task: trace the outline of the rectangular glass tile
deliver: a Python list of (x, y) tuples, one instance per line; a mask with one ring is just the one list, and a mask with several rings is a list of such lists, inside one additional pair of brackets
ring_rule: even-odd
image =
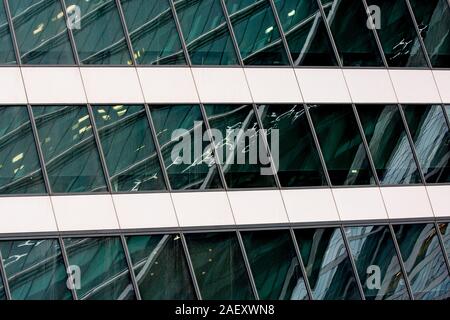
[(0, 242), (0, 249), (12, 299), (15, 300), (65, 300), (72, 299), (72, 295), (67, 286), (67, 275), (58, 240), (52, 239), (50, 240), (27, 240), (5, 241)]
[(100, 160), (99, 153), (94, 138), (87, 108), (79, 106), (42, 106), (38, 107), (33, 107), (33, 111), (39, 136), (40, 144), (43, 154), (52, 191), (58, 193), (95, 192), (106, 191), (106, 183)]
[(448, 259), (450, 260), (450, 228), (449, 223), (438, 223), (438, 226), (440, 231), (442, 235), (444, 245)]
[(269, 230), (265, 231), (260, 231), (242, 232), (242, 238), (258, 292), (260, 300), (308, 300), (308, 295), (305, 283), (289, 230)]
[(0, 0), (0, 64), (15, 64), (16, 60), (15, 53), (13, 47), (11, 35), (9, 26), (8, 21), (5, 10), (4, 3)]
[(132, 106), (117, 105), (113, 106), (93, 106), (95, 120), (113, 189), (113, 191), (135, 191), (166, 190), (158, 156), (151, 132), (145, 108), (142, 106)]
[(127, 244), (131, 258), (135, 277), (139, 287), (139, 291), (143, 300), (195, 300), (196, 296), (191, 277), (189, 271), (180, 236), (177, 234), (169, 235), (133, 236), (127, 237)]
[(235, 233), (231, 232), (221, 232), (219, 233), (203, 233), (186, 234), (186, 238), (189, 251), (196, 277), (203, 300), (250, 300), (254, 299), (249, 278), (240, 247)]
[(80, 278), (80, 287), (76, 291), (79, 300), (131, 300), (135, 299), (135, 295), (133, 287), (131, 283), (130, 275), (120, 238), (116, 237), (105, 237), (101, 238), (68, 238), (64, 239), (64, 243), (68, 258), (69, 265), (79, 268)]

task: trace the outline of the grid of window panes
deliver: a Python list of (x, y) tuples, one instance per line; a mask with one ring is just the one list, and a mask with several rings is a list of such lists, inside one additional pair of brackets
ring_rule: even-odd
[(75, 0), (2, 0), (0, 4), (0, 64), (74, 65), (236, 65), (319, 66), (422, 67), (450, 68), (450, 8), (447, 0), (196, 0), (97, 0), (93, 1)]
[(204, 299), (209, 300), (379, 300), (450, 300), (450, 229), (448, 221), (430, 222), (425, 221), (406, 224), (344, 225), (312, 227), (287, 227), (275, 229), (247, 229), (212, 231), (192, 231), (169, 233), (156, 233), (56, 236), (22, 239), (0, 239), (0, 299), (27, 300), (105, 299), (182, 300)]

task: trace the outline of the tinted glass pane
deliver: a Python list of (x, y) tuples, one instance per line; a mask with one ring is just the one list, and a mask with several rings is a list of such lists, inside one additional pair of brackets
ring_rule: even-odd
[(267, 155), (265, 144), (263, 144), (253, 107), (250, 105), (235, 106), (231, 105), (206, 105), (205, 107), (211, 129), (220, 131), (220, 135), (215, 138), (217, 149), (217, 154), (221, 162), (225, 176), (226, 181), (229, 188), (270, 187), (275, 187), (275, 182), (268, 157), (261, 157), (261, 154)]
[(237, 65), (238, 61), (235, 50), (224, 15), (220, 2), (216, 0), (175, 0), (175, 4), (182, 31), (187, 45), (192, 64), (197, 65)]
[(35, 143), (29, 119), (28, 112), (26, 107), (17, 107), (10, 106), (6, 107), (0, 107), (0, 194), (14, 194), (45, 193), (45, 188)]
[(372, 30), (367, 27), (368, 16), (366, 12), (362, 1), (348, 0), (330, 0), (326, 1), (322, 1), (327, 17), (340, 57), (344, 66), (382, 66), (383, 64), (381, 56)]
[(95, 119), (112, 184), (114, 191), (136, 191), (159, 190), (165, 189), (165, 184), (163, 178), (158, 156), (156, 150), (149, 126), (149, 124), (144, 107), (140, 106), (131, 106), (117, 105), (115, 106), (102, 106), (94, 107), (94, 111)]
[(439, 242), (434, 224), (413, 224), (411, 225), (400, 225), (394, 226), (396, 236), (414, 297), (417, 300), (442, 299), (448, 299), (450, 296), (450, 277)]
[(342, 236), (340, 229), (336, 228), (328, 228), (324, 229), (300, 229), (295, 231), (296, 238), (298, 243), (305, 268), (314, 299), (319, 300), (357, 300), (361, 299), (355, 278)]
[(403, 107), (407, 121), (415, 146), (420, 165), (424, 173), (427, 183), (441, 183), (450, 182), (450, 134), (448, 125), (447, 125), (443, 111), (440, 105), (429, 106), (423, 105), (411, 105)]
[(278, 150), (279, 158), (279, 163), (278, 176), (282, 187), (312, 186), (317, 186), (326, 185), (327, 183), (313, 138), (303, 106), (299, 105), (262, 105), (257, 108), (265, 130), (267, 130), (268, 140), (269, 142), (276, 132), (279, 136), (278, 140), (279, 144)]
[(354, 258), (359, 277), (367, 300), (400, 300), (409, 299), (409, 295), (406, 286), (404, 276), (401, 270), (400, 264), (389, 227), (385, 226), (366, 226), (362, 227), (350, 227), (346, 228), (346, 235), (349, 242), (350, 250)]
[(450, 228), (448, 223), (439, 223), (438, 226), (442, 235), (443, 239), (444, 246), (446, 251), (447, 256), (450, 260)]
[(142, 299), (147, 300), (162, 300), (167, 299), (188, 300), (197, 299), (187, 264), (180, 236), (178, 235), (153, 235), (151, 236), (132, 236), (127, 238), (127, 243), (131, 258), (136, 279)]
[(375, 184), (374, 180), (362, 139), (351, 105), (310, 105), (309, 108), (311, 115), (331, 180), (333, 185), (360, 185)]
[(417, 167), (401, 116), (397, 106), (393, 105), (358, 105), (357, 109), (375, 166), (381, 184), (413, 184), (421, 182), (420, 173)]
[(450, 8), (446, 0), (410, 0), (411, 5), (422, 36), (430, 59), (433, 67), (441, 67), (446, 68), (450, 67)]
[(208, 300), (241, 300), (254, 299), (250, 283), (240, 247), (235, 233), (209, 233), (207, 234), (190, 234), (186, 235), (187, 242), (194, 269), (200, 290), (203, 299)]
[(181, 43), (169, 3), (167, 0), (148, 1), (149, 0), (121, 0), (121, 2), (133, 47), (136, 60), (138, 64), (186, 64), (186, 62), (182, 48)]
[(265, 300), (307, 300), (308, 296), (305, 284), (293, 244), (291, 236), (288, 230), (283, 230), (279, 231), (242, 232), (242, 236), (247, 255), (260, 299)]
[(72, 11), (77, 5), (81, 10), (80, 28), (73, 28), (74, 36), (80, 60), (82, 64), (131, 64), (131, 60), (128, 47), (124, 36), (123, 29), (117, 9), (116, 4), (114, 0), (98, 0), (94, 1), (74, 0), (65, 0), (69, 14), (74, 14)]
[(44, 156), (50, 183), (53, 192), (61, 193), (78, 192), (87, 192), (106, 191), (106, 186), (97, 148), (94, 139), (88, 112), (86, 107), (66, 106), (51, 106), (47, 107), (33, 107), (34, 115), (39, 135), (40, 143)]
[(11, 294), (12, 299), (17, 300), (61, 300), (72, 299), (71, 293), (68, 289), (66, 284), (67, 278), (66, 269), (62, 258), (58, 240), (26, 240), (8, 241), (0, 242), (0, 248)]
[(154, 106), (151, 111), (154, 124), (171, 185), (173, 189), (213, 189), (222, 187), (217, 170), (212, 148), (205, 133), (205, 127), (199, 105), (179, 105), (177, 106)]
[(59, 0), (24, 0), (16, 1), (9, 1), (10, 10), (13, 19), (13, 23), (20, 52), (22, 63), (27, 64), (74, 64), (73, 54), (69, 39), (64, 15)]
[(13, 48), (11, 36), (7, 18), (4, 6), (4, 3), (0, 1), (0, 64), (10, 64), (16, 62), (15, 54)]
[(65, 247), (70, 265), (80, 267), (80, 289), (76, 289), (78, 299), (85, 300), (127, 300), (135, 298), (134, 290), (130, 280), (130, 276), (123, 249), (120, 239), (115, 237), (107, 237), (103, 238), (70, 238), (64, 239)]
[(0, 275), (0, 300), (6, 300), (6, 295), (4, 286), (2, 277)]

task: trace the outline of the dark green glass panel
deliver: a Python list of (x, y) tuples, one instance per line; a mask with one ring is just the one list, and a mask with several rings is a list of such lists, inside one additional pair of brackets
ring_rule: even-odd
[(389, 227), (385, 226), (364, 226), (360, 227), (347, 227), (345, 230), (349, 245), (364, 292), (366, 300), (408, 300), (409, 296), (400, 264)]
[(265, 300), (308, 300), (308, 295), (302, 273), (300, 268), (299, 261), (294, 248), (289, 230), (285, 230), (269, 231), (242, 232), (242, 236), (247, 255), (260, 299)]
[(375, 184), (372, 171), (370, 167), (367, 155), (351, 105), (337, 105), (312, 105), (308, 106), (312, 118), (331, 181), (333, 185), (371, 185)]
[(403, 107), (407, 121), (409, 129), (413, 138), (418, 159), (427, 183), (445, 183), (450, 182), (450, 135), (449, 128), (446, 122), (444, 113), (440, 105), (409, 105)]
[(137, 283), (138, 283), (140, 294), (143, 300), (195, 300), (196, 296), (189, 271), (180, 236), (178, 235), (154, 235), (150, 236), (131, 236), (127, 238), (127, 244), (130, 254)]
[(441, 233), (442, 234), (443, 242), (445, 248), (446, 254), (449, 260), (450, 260), (450, 228), (449, 223), (438, 223), (438, 226)]
[(133, 287), (131, 283), (130, 275), (120, 238), (116, 237), (105, 237), (101, 238), (68, 238), (64, 239), (64, 243), (68, 258), (69, 265), (79, 267), (80, 275), (80, 288), (76, 290), (78, 299), (83, 300), (130, 300), (135, 299), (135, 295)]
[(67, 30), (64, 14), (59, 0), (10, 0), (9, 4), (22, 63), (27, 64), (74, 64), (75, 62)]
[(0, 301), (6, 300), (6, 295), (4, 286), (2, 277), (0, 274)]
[(37, 127), (42, 150), (52, 191), (58, 193), (93, 192), (106, 191), (106, 184), (96, 144), (94, 138), (88, 112), (86, 107), (74, 106), (51, 106), (45, 107), (33, 107), (33, 111)]
[(443, 108), (445, 108), (447, 116), (447, 118), (450, 122), (450, 105), (447, 105)]
[(53, 239), (51, 240), (26, 240), (6, 241), (0, 242), (0, 248), (11, 294), (12, 300), (63, 300), (72, 299), (71, 293), (67, 287), (67, 276), (66, 271), (58, 241), (59, 240)]
[(114, 191), (138, 191), (161, 190), (166, 189), (157, 153), (150, 129), (146, 112), (143, 106), (131, 106), (118, 105), (114, 106), (101, 106), (93, 107), (95, 119), (112, 186)]
[(35, 142), (28, 114), (27, 108), (23, 106), (9, 106), (5, 107), (0, 107), (0, 194), (21, 194), (42, 193), (46, 192)]
[(174, 0), (178, 17), (191, 60), (192, 64), (197, 65), (235, 65), (239, 64), (235, 50), (220, 2), (216, 0)]
[(198, 284), (203, 299), (208, 300), (245, 300), (254, 299), (249, 279), (239, 244), (235, 233), (227, 232), (211, 233), (202, 234), (198, 233), (186, 235), (187, 244)]
[(0, 0), (0, 64), (12, 64), (16, 63), (16, 59), (13, 47), (10, 30), (5, 10), (4, 3)]
[(369, 6), (374, 5), (379, 7), (381, 11), (380, 20), (380, 28), (376, 30), (380, 39), (387, 62), (389, 67), (427, 67), (427, 63), (420, 44), (419, 38), (412, 19), (405, 1), (381, 0), (367, 0)]
[(432, 66), (438, 68), (450, 68), (450, 8), (448, 2), (445, 0), (410, 0), (411, 5), (422, 37), (430, 59)]
[(278, 134), (278, 146), (279, 161), (278, 176), (282, 187), (319, 186), (327, 185), (326, 179), (308, 122), (303, 105), (262, 105), (258, 107), (258, 113), (261, 118), (264, 129), (267, 130), (268, 141), (270, 141), (275, 132)]
[(129, 51), (124, 35), (123, 28), (115, 1), (116, 0), (98, 0), (94, 1), (74, 0), (65, 0), (69, 12), (71, 7), (78, 6), (81, 11), (80, 28), (74, 28), (73, 32), (79, 57), (82, 64), (115, 64), (120, 65), (132, 63), (130, 56)]
[(383, 61), (372, 30), (367, 27), (368, 16), (362, 1), (348, 0), (330, 0), (328, 1), (322, 1), (322, 5), (327, 13), (327, 17), (339, 54), (341, 60), (344, 66), (383, 66)]
[(343, 239), (339, 228), (324, 228), (322, 229), (301, 229), (295, 230), (295, 233), (309, 282), (314, 300), (359, 300), (361, 299), (357, 284)]
[(134, 51), (135, 59), (138, 64), (166, 65), (169, 64), (186, 64), (186, 63), (180, 39), (171, 9), (167, 0), (158, 0), (154, 1), (142, 0), (121, 0), (121, 4), (123, 9)]
[(381, 185), (409, 184), (421, 183), (420, 173), (417, 167), (402, 119), (397, 105), (358, 105), (357, 109), (369, 147)]
[(215, 159), (214, 160), (213, 148), (210, 144), (206, 131), (201, 111), (199, 105), (178, 105), (176, 106), (152, 106), (151, 111), (152, 116), (159, 143), (172, 189), (213, 189), (222, 188), (222, 184), (219, 176)]
[(205, 105), (206, 112), (210, 127), (213, 132), (216, 145), (217, 154), (223, 169), (228, 188), (244, 188), (275, 187), (275, 182), (269, 159), (267, 156), (267, 148), (263, 142), (253, 107), (250, 105)]
[(285, 65), (289, 64), (288, 58), (283, 45), (280, 32), (277, 25), (270, 3), (267, 1), (247, 1), (225, 0), (227, 6), (231, 21), (244, 64), (251, 65)]
[(413, 295), (416, 300), (438, 300), (450, 298), (450, 278), (449, 271), (445, 262), (443, 253), (434, 224), (409, 224), (407, 225), (395, 225), (394, 229), (411, 287)]
[(326, 29), (323, 18), (320, 12), (316, 1), (306, 0), (274, 0), (288, 44), (291, 55), (295, 66), (336, 66), (338, 65), (333, 48)]

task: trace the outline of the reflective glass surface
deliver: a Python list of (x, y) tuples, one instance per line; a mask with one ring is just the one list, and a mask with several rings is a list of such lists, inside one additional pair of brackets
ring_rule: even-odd
[(443, 242), (448, 259), (450, 260), (450, 228), (449, 223), (438, 223), (438, 226), (442, 236), (443, 240)]
[(161, 169), (159, 160), (153, 140), (145, 110), (143, 106), (131, 106), (117, 105), (115, 106), (98, 106), (93, 108), (96, 124), (106, 161), (112, 186), (114, 191), (137, 191), (160, 190), (166, 189)]
[(5, 10), (4, 3), (0, 0), (0, 64), (12, 64), (16, 62), (16, 59), (13, 47), (10, 30)]
[(1, 276), (0, 277), (0, 300), (6, 300), (6, 296), (3, 280)]

